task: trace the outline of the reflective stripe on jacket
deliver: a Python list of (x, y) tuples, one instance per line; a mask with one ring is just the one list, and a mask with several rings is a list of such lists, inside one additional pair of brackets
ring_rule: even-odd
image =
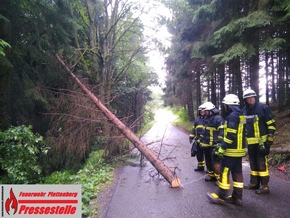
[[(265, 143), (268, 139), (268, 134), (270, 134), (274, 135), (276, 128), (274, 117), (271, 111), (268, 106), (259, 102), (257, 102), (251, 109), (247, 104), (243, 111), (244, 115), (246, 115), (247, 119), (246, 124), (246, 134), (248, 145), (257, 144), (258, 144), (260, 139)], [(272, 138), (269, 140), (273, 140)]]
[(201, 133), (203, 132), (204, 126), (204, 118), (199, 116), (199, 117), (196, 118), (196, 121), (195, 119), (190, 135), (188, 136), (192, 139), (196, 138), (196, 139), (199, 143)]
[(237, 106), (229, 106), (232, 110), (227, 117), (224, 127), (224, 139), (221, 146), (225, 151), (225, 156), (234, 157), (242, 157), (246, 155), (246, 140), (245, 136), (246, 128), (245, 129), (246, 121), (246, 116), (243, 116), (242, 113), (241, 109)]
[(216, 144), (221, 142), (223, 138), (223, 127), (224, 129), (223, 122), (224, 122), (222, 117), (221, 116), (217, 114), (213, 114), (205, 119), (204, 127), (203, 131), (201, 135), (200, 145), (203, 147), (215, 146)]

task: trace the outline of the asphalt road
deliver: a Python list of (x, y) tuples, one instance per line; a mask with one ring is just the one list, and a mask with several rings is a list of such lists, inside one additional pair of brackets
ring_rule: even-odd
[[(213, 182), (204, 182), (205, 173), (193, 171), (197, 164), (196, 158), (190, 157), (190, 145), (188, 141), (188, 134), (171, 125), (168, 121), (170, 120), (170, 114), (162, 113), (163, 117), (159, 117), (158, 122), (143, 136), (142, 141), (147, 144), (153, 150), (160, 155), (160, 159), (170, 168), (176, 172), (182, 183), (182, 188), (171, 188), (168, 182), (160, 175), (158, 177), (156, 169), (147, 161), (144, 167), (137, 167), (129, 166), (122, 168), (119, 174), (107, 208), (103, 217), (108, 218), (138, 218), (142, 217), (151, 218), (151, 217), (166, 218), (211, 217), (229, 217), (242, 218), (246, 217), (265, 218), (283, 218), (290, 217), (290, 181), (271, 174), (270, 181), (270, 194), (261, 196), (257, 195), (251, 190), (244, 190), (243, 202), (243, 206), (230, 205), (230, 204), (223, 206), (210, 203), (206, 197), (206, 193), (216, 191), (217, 189)], [(249, 181), (249, 166), (246, 160), (243, 162), (244, 182), (246, 185)]]

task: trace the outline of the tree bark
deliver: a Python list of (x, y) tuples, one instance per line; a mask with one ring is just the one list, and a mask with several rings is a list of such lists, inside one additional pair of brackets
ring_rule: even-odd
[(281, 148), (271, 148), (271, 150), (270, 150), (272, 154), (290, 154), (290, 148), (283, 148), (279, 147)]
[(200, 80), (201, 74), (201, 69), (199, 69), (196, 71), (195, 84), (194, 82), (195, 87), (194, 87), (196, 91), (196, 100), (197, 98), (196, 104), (196, 108), (197, 108), (202, 104), (201, 91), (201, 78)]
[(284, 67), (283, 59), (284, 55), (283, 56), (283, 51), (280, 51), (278, 57), (278, 67), (277, 71), (278, 75), (278, 108), (279, 112), (283, 111), (285, 106), (284, 104), (285, 98), (285, 94), (284, 77), (284, 71), (283, 67)]
[(63, 67), (88, 96), (96, 105), (108, 119), (116, 125), (120, 130), (137, 148), (150, 162), (156, 169), (171, 185), (171, 187), (177, 187), (181, 186), (181, 183), (179, 179), (176, 174), (169, 169), (157, 156), (157, 155), (150, 150), (135, 134), (116, 117), (112, 112), (108, 110), (96, 96), (84, 85), (81, 82), (69, 68), (60, 57), (56, 54), (56, 56), (58, 60)]
[(266, 104), (269, 105), (269, 66), (268, 62), (269, 60), (269, 56), (268, 52), (265, 52), (265, 69), (266, 83), (265, 87), (266, 91)]
[(275, 103), (277, 102), (276, 93), (276, 83), (274, 82), (276, 77), (275, 78), (275, 74), (274, 71), (275, 73), (274, 58), (274, 53), (272, 50), (271, 55), (271, 79), (272, 83), (271, 94), (272, 102)]
[[(225, 68), (224, 64), (220, 64), (218, 65), (217, 66), (218, 73), (220, 76), (219, 80), (220, 82), (220, 99), (223, 99), (224, 98), (226, 94), (225, 89)], [(221, 115), (224, 117), (226, 117), (225, 108), (223, 107), (221, 107)]]
[[(259, 90), (260, 92), (259, 85), (259, 49), (258, 45), (254, 44), (254, 47), (256, 51), (254, 55), (250, 58), (249, 63), (250, 81), (250, 87), (247, 87), (253, 89), (256, 93), (259, 100)], [(255, 39), (259, 38), (254, 35), (256, 34), (253, 34), (253, 40), (257, 40)]]
[(187, 81), (185, 89), (186, 89), (187, 102), (188, 114), (188, 115), (191, 122), (193, 122), (195, 119), (194, 113), (193, 100), (193, 78), (192, 78), (193, 76), (191, 72), (189, 75), (188, 83)]

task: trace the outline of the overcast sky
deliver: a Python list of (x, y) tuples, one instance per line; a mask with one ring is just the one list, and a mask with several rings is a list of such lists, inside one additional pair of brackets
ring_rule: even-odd
[(149, 59), (149, 64), (154, 70), (158, 75), (160, 83), (164, 84), (166, 74), (164, 68), (165, 67), (164, 62), (164, 56), (158, 50), (153, 42), (154, 39), (160, 41), (164, 46), (169, 47), (170, 45), (170, 35), (167, 30), (166, 26), (160, 26), (158, 23), (158, 17), (163, 16), (170, 18), (171, 16), (170, 11), (160, 3), (154, 0), (149, 0), (144, 3), (148, 13), (142, 14), (141, 19), (145, 27), (144, 35), (148, 40), (145, 42), (146, 46), (150, 48), (150, 52), (148, 53)]

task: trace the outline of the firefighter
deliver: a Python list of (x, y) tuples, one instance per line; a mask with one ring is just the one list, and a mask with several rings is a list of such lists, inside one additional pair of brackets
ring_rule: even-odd
[[(198, 163), (197, 168), (193, 169), (196, 171), (204, 171), (204, 164), (205, 166), (204, 157), (204, 152), (202, 148), (201, 148), (199, 144), (200, 142), (200, 136), (203, 130), (204, 126), (204, 118), (205, 113), (203, 105), (200, 105), (198, 108), (198, 116), (195, 120), (193, 126), (193, 127), (189, 136), (189, 140), (192, 145), (192, 150), (191, 155), (193, 158), (196, 154), (196, 156)], [(191, 143), (193, 142), (194, 144)], [(194, 143), (193, 141), (194, 139)]]
[(216, 181), (219, 177), (219, 173), (220, 161), (215, 159), (214, 159), (212, 154), (214, 149), (217, 145), (221, 143), (223, 136), (223, 118), (219, 115), (219, 111), (212, 102), (207, 102), (203, 104), (205, 112), (206, 118), (205, 116), (204, 128), (202, 134), (201, 133), (200, 146), (203, 148), (205, 157), (205, 161), (207, 169), (207, 174), (205, 178), (205, 181)]
[[(220, 146), (215, 153), (221, 158), (221, 163), (220, 178), (218, 184), (219, 188), (218, 193), (207, 193), (207, 196), (211, 202), (216, 203), (222, 203), (226, 202), (231, 203), (238, 205), (242, 205), (242, 197), (244, 185), (243, 181), (242, 164), (242, 159), (246, 154), (246, 143), (245, 132), (246, 116), (242, 115), (242, 111), (239, 106), (240, 104), (239, 97), (233, 94), (229, 94), (224, 97), (222, 103), (224, 104), (225, 110), (227, 117), (224, 126), (224, 138)], [(230, 172), (232, 176), (233, 186), (232, 196), (228, 196), (228, 192), (230, 191), (230, 177), (229, 179)]]
[(268, 155), (270, 152), (270, 147), (273, 143), (273, 137), (276, 131), (276, 127), (274, 117), (271, 111), (267, 105), (261, 103), (257, 101), (257, 96), (254, 90), (249, 89), (244, 92), (243, 97), (245, 101), (245, 106), (243, 112), (247, 118), (246, 128), (247, 136), (248, 152), (251, 171), (250, 176), (250, 183), (243, 188), (248, 189), (256, 189), (255, 194), (266, 194), (270, 192), (268, 184), (269, 182)]

